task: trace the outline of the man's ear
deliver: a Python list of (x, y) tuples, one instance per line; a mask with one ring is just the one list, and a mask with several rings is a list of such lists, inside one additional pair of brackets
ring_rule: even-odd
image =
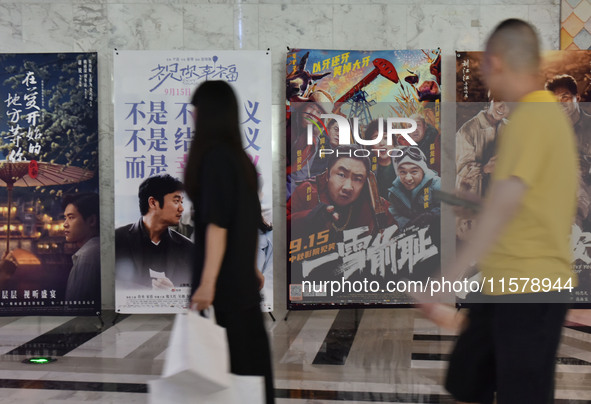
[(91, 214), (86, 220), (87, 224), (92, 227), (98, 227), (98, 218), (96, 214)]
[(152, 196), (151, 195), (148, 199), (148, 204), (149, 208), (159, 208), (159, 202)]
[(488, 60), (490, 71), (490, 73), (496, 73), (501, 72), (504, 70), (505, 64), (501, 57), (497, 55), (492, 54), (488, 56)]

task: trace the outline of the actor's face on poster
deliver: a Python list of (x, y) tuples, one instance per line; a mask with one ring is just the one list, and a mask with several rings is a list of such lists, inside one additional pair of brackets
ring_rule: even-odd
[(400, 178), (403, 185), (407, 190), (412, 190), (416, 188), (422, 181), (424, 177), (424, 173), (422, 169), (418, 166), (414, 164), (409, 163), (405, 163), (400, 165), (398, 169)]
[(63, 225), (65, 237), (67, 242), (74, 243), (80, 246), (86, 241), (88, 240), (93, 232), (93, 222), (96, 222), (96, 218), (93, 214), (85, 220), (73, 203), (66, 206), (64, 213), (64, 221)]
[(559, 88), (554, 91), (554, 94), (559, 102), (560, 102), (565, 112), (569, 117), (571, 121), (575, 121), (574, 117), (579, 113), (579, 107), (578, 102), (580, 98), (577, 94), (572, 94), (568, 89), (564, 88)]
[(334, 204), (341, 207), (349, 205), (358, 199), (367, 178), (367, 173), (364, 163), (358, 160), (350, 158), (344, 158), (338, 160), (331, 169), (328, 181), (328, 189), (330, 197)]
[(170, 226), (178, 225), (181, 219), (182, 214), (184, 210), (183, 205), (183, 196), (182, 192), (175, 192), (164, 195), (162, 207), (159, 207), (158, 201), (156, 202), (157, 206), (156, 207), (158, 216), (162, 222)]

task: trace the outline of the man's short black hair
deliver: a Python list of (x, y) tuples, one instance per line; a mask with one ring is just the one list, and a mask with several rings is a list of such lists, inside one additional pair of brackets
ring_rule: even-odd
[(555, 92), (559, 88), (564, 88), (568, 90), (572, 95), (578, 95), (577, 83), (574, 77), (570, 75), (566, 74), (561, 75), (557, 75), (552, 78), (546, 82), (545, 87), (547, 91)]
[(100, 221), (100, 208), (99, 197), (97, 193), (87, 192), (85, 193), (79, 193), (67, 194), (63, 196), (62, 203), (62, 210), (65, 210), (67, 206), (71, 204), (75, 206), (78, 211), (82, 216), (85, 220), (92, 215), (96, 215), (97, 219), (97, 225)]
[(140, 213), (143, 216), (147, 214), (149, 210), (149, 205), (148, 201), (149, 197), (153, 197), (159, 202), (161, 209), (164, 203), (164, 196), (177, 191), (182, 191), (184, 187), (182, 182), (168, 174), (163, 174), (150, 177), (146, 179), (140, 184), (138, 193)]
[(362, 161), (367, 171), (368, 176), (371, 169), (370, 168), (370, 160), (368, 156), (357, 156), (353, 153), (358, 150), (366, 150), (356, 145), (339, 145), (335, 150), (334, 148), (334, 153), (330, 154), (327, 162), (328, 166), (327, 170), (329, 175), (332, 168), (337, 161), (342, 158), (351, 158), (357, 160)]
[(486, 45), (486, 52), (501, 57), (510, 68), (516, 71), (538, 73), (541, 59), (539, 42), (537, 34), (533, 26), (523, 20), (512, 18), (503, 21), (498, 24), (488, 39)]

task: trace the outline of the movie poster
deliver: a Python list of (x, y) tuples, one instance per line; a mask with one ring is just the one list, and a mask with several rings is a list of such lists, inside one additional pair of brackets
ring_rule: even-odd
[(421, 280), (439, 274), (440, 250), (440, 205), (432, 193), (440, 188), (440, 131), (441, 59), (440, 50), (365, 51), (294, 49), (288, 51), (286, 63), (286, 153), (288, 309), (296, 309), (334, 305), (383, 305), (412, 302), (405, 290), (409, 280)]
[[(590, 103), (591, 100), (591, 51), (548, 51), (543, 53), (542, 68), (546, 88), (555, 94), (573, 124), (578, 146), (581, 174), (576, 221), (572, 228), (571, 242), (574, 259), (573, 268), (578, 277), (579, 285), (573, 292), (572, 302), (585, 303), (591, 302), (591, 112)], [(510, 112), (508, 105), (501, 100), (495, 100), (491, 98), (482, 80), (481, 65), (482, 52), (457, 52), (456, 71), (457, 128), (456, 139), (456, 189), (485, 196), (495, 164), (496, 142), (508, 120)], [(470, 237), (470, 230), (475, 224), (473, 219), (456, 218), (456, 239), (459, 246)]]
[(234, 87), (240, 105), (244, 148), (258, 171), (263, 218), (269, 226), (260, 232), (258, 265), (266, 279), (262, 307), (266, 311), (272, 311), (273, 294), (272, 235), (271, 95), (270, 86), (271, 66), (269, 53), (262, 51), (119, 51), (114, 52), (115, 162), (115, 228), (116, 260), (115, 303), (117, 311), (123, 313), (177, 313), (187, 309), (190, 297), (193, 254), (193, 213), (190, 201), (178, 188), (178, 181), (183, 181), (185, 164), (191, 144), (193, 129), (191, 98), (196, 87), (205, 80), (224, 80)]
[(98, 166), (97, 53), (38, 53), (34, 54), (0, 54), (1, 94), (0, 141), (0, 315), (11, 316), (36, 315), (97, 315), (101, 309), (100, 224)]

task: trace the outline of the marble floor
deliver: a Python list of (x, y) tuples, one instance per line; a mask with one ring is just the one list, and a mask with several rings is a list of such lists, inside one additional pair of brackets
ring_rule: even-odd
[[(448, 356), (455, 339), (455, 333), (437, 325), (412, 308), (307, 311), (291, 312), (287, 320), (267, 321), (272, 343), (276, 382), (277, 404), (324, 403), (453, 403), (441, 386)], [(0, 318), (0, 403), (148, 403), (147, 382), (160, 376), (173, 319), (170, 315), (116, 315), (112, 312), (103, 312), (103, 326), (97, 317), (44, 317)], [(570, 322), (563, 330), (563, 337), (558, 356), (556, 391), (556, 403), (591, 403), (591, 326), (585, 324), (582, 316), (571, 318), (584, 323)], [(58, 358), (56, 362), (43, 365), (23, 364), (23, 359), (36, 355), (48, 355)]]

